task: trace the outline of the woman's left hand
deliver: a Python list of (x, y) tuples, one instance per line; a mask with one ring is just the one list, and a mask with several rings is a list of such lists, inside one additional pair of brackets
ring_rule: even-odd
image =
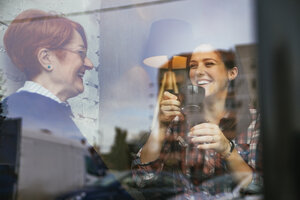
[(228, 140), (220, 129), (218, 125), (211, 123), (201, 123), (191, 128), (189, 135), (190, 138), (191, 136), (191, 142), (195, 144), (198, 149), (212, 149), (221, 154), (222, 155), (226, 154), (230, 148), (230, 145)]

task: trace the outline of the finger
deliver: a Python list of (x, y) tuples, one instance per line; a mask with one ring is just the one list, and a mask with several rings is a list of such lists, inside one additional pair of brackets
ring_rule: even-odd
[(183, 116), (181, 112), (173, 111), (175, 112), (168, 112), (164, 113), (161, 115), (160, 115), (159, 119), (163, 122), (169, 122), (173, 120), (179, 121), (182, 120)]
[(202, 136), (200, 137), (195, 137), (191, 139), (191, 142), (194, 143), (216, 143), (216, 141), (214, 137), (212, 136)]
[(217, 147), (217, 143), (208, 143), (204, 144), (201, 144), (197, 145), (197, 148), (200, 149), (208, 150), (209, 149), (215, 149)]
[(165, 91), (163, 94), (163, 99), (177, 99), (177, 96), (173, 94), (169, 93), (171, 92)]
[(180, 116), (181, 114), (181, 112), (175, 111), (163, 111), (163, 114), (168, 117), (172, 116), (176, 117), (174, 116)]
[(215, 129), (219, 129), (218, 125), (211, 123), (203, 123), (199, 124), (191, 128), (191, 130), (199, 129), (204, 128)]
[(161, 101), (161, 105), (173, 105), (180, 106), (181, 102), (180, 104), (180, 101), (176, 100), (172, 100), (168, 99), (169, 100), (163, 100)]
[(203, 128), (199, 129), (195, 129), (190, 131), (190, 135), (188, 135), (192, 137), (199, 136), (214, 135), (216, 135), (218, 132), (214, 129), (206, 128)]
[(180, 108), (177, 106), (167, 105), (169, 106), (163, 105), (165, 106), (161, 106), (161, 110), (164, 111), (180, 111)]

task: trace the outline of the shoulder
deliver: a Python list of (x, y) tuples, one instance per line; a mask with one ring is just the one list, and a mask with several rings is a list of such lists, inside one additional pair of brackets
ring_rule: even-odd
[(30, 102), (36, 101), (34, 102), (39, 101), (44, 100), (44, 101), (48, 99), (48, 98), (36, 93), (26, 92), (28, 91), (23, 91), (21, 92), (17, 92), (12, 94), (4, 99), (4, 102), (7, 103), (16, 103), (21, 102), (19, 103), (24, 103), (28, 101), (32, 101)]
[(59, 103), (56, 103), (52, 100), (51, 99), (41, 95), (34, 93), (23, 91), (22, 92), (18, 92), (11, 95), (7, 97), (3, 100), (3, 105), (4, 115), (8, 116), (9, 117), (16, 117), (26, 115), (26, 114), (34, 112), (35, 110), (40, 111), (47, 109), (47, 110), (52, 108), (54, 108), (52, 107)]
[(70, 111), (63, 105), (45, 96), (39, 94), (22, 91), (11, 95), (4, 99), (3, 104), (3, 115), (8, 118), (22, 118), (22, 128), (38, 129), (46, 129), (57, 135), (62, 135), (65, 137), (78, 137), (82, 138), (80, 131), (76, 125), (73, 121), (70, 116)]

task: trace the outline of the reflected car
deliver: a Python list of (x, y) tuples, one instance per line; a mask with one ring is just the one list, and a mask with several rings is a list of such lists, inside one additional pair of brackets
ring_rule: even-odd
[(124, 200), (133, 200), (133, 199), (112, 174), (107, 174), (106, 176), (97, 181), (92, 185), (86, 186), (80, 189), (63, 194), (56, 198), (56, 200)]
[[(122, 172), (118, 172), (113, 174), (109, 173), (104, 177), (95, 182), (93, 185), (87, 186), (75, 191), (70, 192), (62, 195), (56, 198), (56, 200), (97, 200), (108, 199), (112, 200), (119, 199), (117, 200), (137, 199), (141, 200), (148, 199), (167, 199), (184, 192), (184, 185), (182, 180), (174, 180), (172, 173), (163, 172), (159, 175), (159, 179), (155, 183), (143, 188), (138, 187), (136, 184), (131, 171), (124, 171)], [(178, 183), (178, 187), (174, 188), (174, 181)]]

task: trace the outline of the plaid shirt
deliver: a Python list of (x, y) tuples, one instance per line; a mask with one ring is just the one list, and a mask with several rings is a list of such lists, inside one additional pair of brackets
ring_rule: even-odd
[[(177, 199), (189, 199), (193, 196), (194, 199), (215, 199), (207, 196), (223, 193), (230, 192), (236, 184), (230, 175), (228, 175), (230, 172), (225, 162), (218, 153), (213, 150), (200, 150), (192, 146), (192, 144), (184, 145), (185, 141), (187, 141), (186, 134), (186, 126), (176, 121), (172, 121), (166, 134), (166, 139), (162, 147), (160, 155), (158, 159), (149, 163), (141, 163), (140, 156), (141, 148), (132, 164), (133, 175), (138, 186), (143, 187), (150, 185), (159, 179), (159, 175), (163, 175), (165, 172), (174, 174), (174, 190), (183, 185), (184, 185), (184, 195)], [(232, 140), (235, 144), (235, 147), (237, 151), (247, 164), (255, 171), (257, 164), (257, 147), (259, 136), (259, 125), (256, 114), (256, 110), (250, 109), (252, 120), (248, 128), (236, 135)], [(217, 181), (222, 174), (225, 178), (221, 181)], [(221, 121), (219, 125), (222, 130)]]

